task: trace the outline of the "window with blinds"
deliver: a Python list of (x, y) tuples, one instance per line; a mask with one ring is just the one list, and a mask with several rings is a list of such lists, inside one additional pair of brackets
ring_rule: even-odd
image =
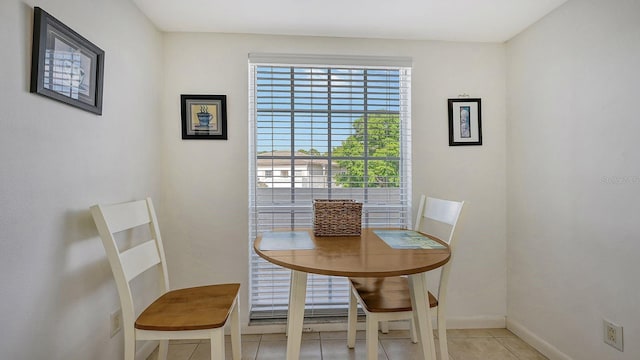
[[(249, 233), (251, 242), (258, 233), (275, 229), (308, 228), (312, 226), (312, 199), (352, 199), (363, 203), (363, 227), (411, 227), (410, 158), (410, 60), (389, 58), (389, 66), (380, 65), (386, 61), (380, 58), (336, 58), (250, 55), (249, 69), (250, 137), (249, 201), (250, 215)], [(250, 319), (286, 318), (290, 271), (264, 261), (252, 252), (251, 259)], [(305, 316), (346, 316), (349, 292), (346, 278), (310, 275), (308, 279)], [(400, 67), (397, 62), (409, 63)]]

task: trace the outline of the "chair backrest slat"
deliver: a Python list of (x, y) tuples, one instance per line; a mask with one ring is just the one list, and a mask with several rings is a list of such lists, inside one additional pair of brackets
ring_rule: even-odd
[(426, 209), (423, 216), (443, 223), (454, 225), (456, 222), (460, 213), (460, 209), (462, 208), (462, 203), (453, 201), (439, 199), (433, 198), (428, 198), (426, 205)]
[(138, 201), (113, 205), (101, 206), (102, 215), (111, 233), (116, 233), (150, 223), (149, 211), (145, 200), (140, 200)]
[[(446, 233), (437, 234), (442, 236), (442, 240), (446, 241), (453, 250), (454, 245), (453, 240), (457, 222), (465, 201), (460, 202), (428, 197), (422, 195), (420, 200), (419, 207), (414, 230), (419, 231), (423, 231), (428, 234), (435, 235), (432, 231), (435, 230), (437, 224), (441, 223), (443, 227), (446, 227)], [(428, 220), (424, 229), (420, 229), (425, 218)]]
[(120, 253), (120, 258), (125, 277), (127, 281), (130, 281), (148, 269), (159, 264), (161, 260), (158, 251), (155, 240), (151, 240), (136, 246)]

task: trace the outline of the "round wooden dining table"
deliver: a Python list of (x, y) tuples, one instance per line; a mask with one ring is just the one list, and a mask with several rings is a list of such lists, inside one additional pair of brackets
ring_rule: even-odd
[[(439, 239), (422, 234), (444, 246), (440, 248), (423, 249), (419, 248), (393, 248), (376, 234), (376, 230), (401, 230), (399, 229), (380, 229), (364, 228), (360, 236), (316, 237), (311, 229), (269, 232), (269, 239), (263, 239), (264, 235), (259, 235), (254, 242), (254, 251), (262, 258), (272, 263), (292, 270), (287, 329), (288, 338), (286, 360), (299, 360), (306, 294), (307, 277), (309, 273), (334, 276), (353, 277), (384, 277), (408, 275), (416, 330), (425, 360), (435, 360), (435, 349), (433, 335), (431, 328), (431, 317), (427, 300), (427, 272), (442, 266), (449, 261), (451, 254), (449, 246)], [(279, 237), (286, 241), (272, 241)]]

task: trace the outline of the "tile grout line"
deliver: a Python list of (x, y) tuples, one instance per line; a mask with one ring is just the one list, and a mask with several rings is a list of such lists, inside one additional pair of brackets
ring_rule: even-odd
[(382, 347), (384, 355), (385, 355), (385, 359), (388, 360), (390, 359), (389, 353), (387, 351), (386, 347), (383, 345), (382, 340), (380, 337), (378, 340), (380, 346)]
[(257, 360), (257, 357), (259, 353), (262, 343), (262, 336), (260, 336), (260, 338), (258, 342), (258, 344), (255, 355), (254, 360)]
[[(199, 341), (194, 348), (194, 349), (187, 359), (190, 360), (192, 359), (197, 350), (201, 343), (201, 341)], [(168, 357), (168, 352), (167, 354), (167, 359)]]

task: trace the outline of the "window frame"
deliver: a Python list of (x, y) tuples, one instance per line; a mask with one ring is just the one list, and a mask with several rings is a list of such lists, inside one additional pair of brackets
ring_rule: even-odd
[[(286, 55), (286, 63), (282, 62), (281, 55), (260, 55), (250, 56), (249, 67), (249, 130), (250, 142), (249, 161), (250, 165), (249, 174), (249, 241), (252, 243), (258, 233), (269, 229), (260, 228), (258, 212), (291, 216), (292, 222), (288, 227), (292, 229), (299, 223), (293, 220), (298, 215), (310, 228), (312, 215), (311, 201), (306, 205), (293, 203), (288, 206), (274, 202), (271, 206), (258, 205), (256, 198), (263, 188), (257, 184), (260, 173), (257, 163), (260, 158), (257, 154), (258, 147), (256, 134), (258, 122), (258, 111), (256, 103), (257, 82), (256, 77), (257, 66), (297, 67), (385, 69), (397, 69), (401, 75), (399, 81), (402, 85), (400, 97), (399, 111), (401, 151), (397, 161), (399, 162), (401, 178), (399, 187), (401, 203), (380, 205), (368, 202), (373, 188), (364, 187), (362, 198), (356, 200), (363, 201), (363, 226), (367, 227), (380, 223), (375, 217), (386, 214), (400, 214), (399, 219), (387, 220), (396, 226), (411, 228), (411, 139), (410, 135), (411, 111), (410, 101), (411, 95), (411, 67), (406, 64), (406, 58), (385, 58), (393, 65), (381, 66), (380, 59), (365, 57), (353, 57), (349, 58), (352, 63), (347, 65), (336, 63), (336, 58), (319, 57), (312, 60), (304, 55), (300, 58)], [(250, 320), (255, 320), (271, 318), (286, 318), (286, 305), (288, 301), (289, 271), (269, 263), (260, 258), (251, 249), (250, 260)], [(328, 294), (335, 282), (344, 282), (335, 286), (345, 301), (336, 303), (318, 301), (305, 309), (305, 316), (346, 316), (348, 293), (347, 279), (326, 277), (310, 274), (308, 282), (307, 304), (314, 295), (313, 288), (326, 286)], [(329, 186), (326, 192), (316, 190), (312, 187), (305, 189), (295, 187), (295, 178), (301, 170), (295, 166), (295, 161), (306, 160), (312, 162), (316, 160), (328, 160), (322, 171), (326, 178), (332, 178), (333, 164), (329, 165), (333, 158), (326, 159), (312, 155), (304, 156), (295, 154), (293, 145), (290, 152), (291, 164), (288, 173), (292, 186), (270, 191), (283, 193), (282, 197), (287, 198), (286, 189), (300, 193), (308, 192), (312, 198), (314, 194), (325, 195), (315, 198), (341, 198), (342, 190)], [(260, 291), (255, 282), (255, 272), (271, 272), (276, 286), (283, 287), (273, 297), (274, 305), (269, 309), (256, 305), (254, 301)], [(273, 179), (281, 173), (281, 169), (272, 167)], [(346, 58), (340, 57), (338, 62), (344, 63)], [(402, 67), (393, 62), (403, 62)], [(366, 162), (368, 153), (363, 156)], [(367, 65), (377, 61), (376, 65)], [(332, 146), (329, 141), (329, 153)], [(313, 169), (308, 171), (310, 176)], [(291, 112), (295, 111), (292, 106)]]

